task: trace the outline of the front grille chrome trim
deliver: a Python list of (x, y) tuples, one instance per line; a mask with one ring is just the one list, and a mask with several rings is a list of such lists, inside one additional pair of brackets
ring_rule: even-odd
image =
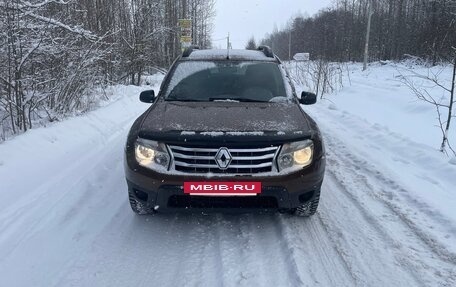
[[(279, 148), (276, 146), (271, 146), (273, 147), (257, 148), (249, 149), (229, 148), (229, 151), (233, 153), (243, 153), (258, 152), (262, 152), (275, 151)], [(196, 152), (214, 152), (214, 153), (218, 152), (219, 148), (194, 148), (171, 145), (170, 144), (170, 148), (174, 150), (174, 149), (178, 150)]]
[(259, 175), (278, 171), (275, 163), (277, 155), (281, 146), (270, 146), (254, 148), (227, 148), (232, 156), (232, 162), (225, 170), (218, 167), (216, 160), (216, 156), (220, 148), (191, 147), (185, 146), (169, 145), (167, 146), (172, 159), (171, 170), (186, 174), (195, 175), (203, 175), (208, 173), (215, 174), (222, 176), (233, 175)]
[[(191, 164), (183, 162), (181, 162), (177, 160), (174, 161), (175, 165), (187, 167), (206, 168), (215, 168), (213, 169), (219, 168), (218, 165), (206, 164)], [(272, 166), (272, 162), (267, 162), (269, 163), (265, 163), (254, 165), (229, 165), (229, 168), (243, 169), (247, 169), (258, 168), (268, 167)]]
[(192, 159), (209, 160), (213, 160), (214, 158), (214, 156), (197, 156), (187, 155), (175, 152), (173, 152), (173, 154), (175, 158)]

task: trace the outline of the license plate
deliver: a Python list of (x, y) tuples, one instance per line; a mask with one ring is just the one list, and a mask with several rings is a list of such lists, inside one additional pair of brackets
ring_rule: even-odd
[(261, 182), (184, 182), (184, 193), (189, 195), (212, 196), (253, 196), (257, 195), (261, 193), (262, 187)]

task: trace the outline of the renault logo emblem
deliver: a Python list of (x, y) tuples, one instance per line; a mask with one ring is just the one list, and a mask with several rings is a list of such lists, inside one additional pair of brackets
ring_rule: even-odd
[(215, 157), (215, 160), (217, 164), (221, 170), (226, 170), (229, 166), (232, 160), (232, 157), (228, 149), (224, 147), (223, 147), (219, 149)]

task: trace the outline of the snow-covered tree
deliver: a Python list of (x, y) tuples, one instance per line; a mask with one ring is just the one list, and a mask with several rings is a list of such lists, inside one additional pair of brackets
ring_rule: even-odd
[(184, 17), (184, 11), (193, 21), (193, 42), (203, 47), (209, 47), (214, 9), (214, 0), (190, 0), (184, 1), (160, 0), (0, 0), (0, 140), (12, 134), (23, 132), (30, 128), (36, 123), (56, 120), (70, 113), (81, 112), (91, 108), (100, 99), (93, 96), (92, 89), (113, 83), (126, 83), (139, 84), (143, 74), (167, 67), (181, 52), (179, 40), (178, 19)]
[(248, 41), (245, 48), (249, 50), (255, 50), (257, 49), (257, 45), (255, 40), (253, 36), (248, 40)]

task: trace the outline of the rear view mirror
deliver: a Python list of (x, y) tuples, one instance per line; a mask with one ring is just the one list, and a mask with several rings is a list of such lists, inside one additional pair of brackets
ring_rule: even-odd
[(140, 101), (146, 103), (153, 103), (155, 100), (155, 94), (154, 90), (147, 90), (140, 93)]
[(301, 99), (298, 101), (302, 104), (305, 105), (311, 105), (316, 103), (317, 101), (317, 95), (313, 93), (309, 92), (302, 92), (301, 95)]

